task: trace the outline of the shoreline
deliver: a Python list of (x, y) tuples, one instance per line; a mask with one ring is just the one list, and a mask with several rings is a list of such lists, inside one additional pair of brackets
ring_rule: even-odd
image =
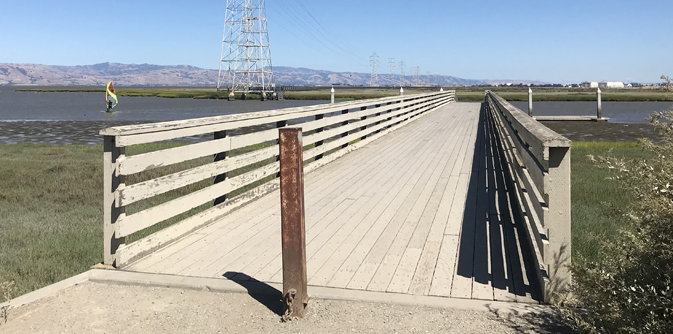
[[(117, 96), (132, 96), (174, 98), (211, 99), (228, 99), (228, 92), (217, 92), (215, 88), (195, 87), (191, 88), (121, 88), (117, 89)], [(603, 89), (602, 96), (602, 102), (673, 102), (673, 92), (657, 89)], [(457, 100), (463, 102), (474, 102), (483, 101), (483, 90), (492, 90), (508, 101), (528, 101), (527, 88), (479, 87), (442, 87), (446, 90), (449, 89), (456, 90)], [(559, 102), (596, 101), (596, 93), (594, 89), (574, 88), (565, 89), (551, 88), (535, 88), (533, 94), (533, 102), (548, 101)], [(336, 90), (335, 99), (339, 101), (358, 100), (394, 96), (399, 94), (399, 89), (395, 87), (365, 88), (350, 88), (340, 87)], [(301, 91), (290, 91), (284, 92), (284, 100), (330, 100), (330, 88), (324, 88)], [(95, 88), (91, 87), (81, 88), (60, 87), (58, 88), (19, 88), (14, 90), (18, 92), (81, 92), (101, 93), (105, 92), (105, 88)], [(409, 87), (404, 89), (406, 94), (411, 94), (430, 91), (440, 87), (427, 88), (423, 87)], [(249, 99), (259, 99), (258, 95), (251, 93)], [(240, 100), (240, 93), (235, 97)]]

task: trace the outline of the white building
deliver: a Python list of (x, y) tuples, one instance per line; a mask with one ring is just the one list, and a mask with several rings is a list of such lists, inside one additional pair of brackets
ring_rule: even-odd
[(581, 87), (586, 88), (598, 88), (598, 82), (582, 82), (581, 85)]
[(605, 83), (607, 88), (624, 88), (625, 86), (623, 82), (607, 82)]
[(583, 82), (581, 83), (581, 87), (586, 88), (623, 88), (625, 87), (623, 82), (607, 82), (603, 81), (605, 82)]

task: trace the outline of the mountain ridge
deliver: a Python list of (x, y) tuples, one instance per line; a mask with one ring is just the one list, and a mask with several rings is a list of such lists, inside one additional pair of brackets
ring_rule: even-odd
[[(218, 70), (204, 69), (190, 65), (125, 64), (107, 62), (90, 65), (82, 65), (72, 66), (33, 64), (0, 63), (0, 85), (68, 86), (90, 86), (103, 85), (109, 81), (114, 81), (116, 85), (125, 86), (213, 86), (217, 85)], [(336, 72), (325, 70), (318, 70), (300, 67), (274, 66), (274, 79), (277, 85), (337, 85), (368, 86), (371, 78), (371, 73), (345, 72)], [(451, 85), (466, 86), (496, 83), (495, 81), (466, 79), (443, 75), (421, 75), (418, 80), (424, 85)], [(379, 74), (378, 78), (380, 86), (399, 86), (399, 75)], [(405, 81), (407, 85), (414, 82), (414, 76), (405, 76)], [(517, 80), (516, 82), (528, 82)]]

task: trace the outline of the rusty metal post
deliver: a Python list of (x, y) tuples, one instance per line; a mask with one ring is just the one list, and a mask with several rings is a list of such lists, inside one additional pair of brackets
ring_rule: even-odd
[(295, 317), (304, 318), (309, 298), (307, 288), (306, 252), (305, 231), (304, 200), (302, 134), (301, 128), (284, 128), (279, 130), (280, 162), (282, 245), (283, 289), (284, 319), (288, 320)]

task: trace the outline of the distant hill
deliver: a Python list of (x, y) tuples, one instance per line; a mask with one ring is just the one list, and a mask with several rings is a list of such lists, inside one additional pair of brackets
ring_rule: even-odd
[[(103, 85), (109, 81), (113, 81), (119, 86), (214, 86), (217, 82), (218, 71), (200, 68), (187, 65), (167, 66), (144, 64), (101, 63), (92, 65), (76, 66), (63, 66), (32, 64), (0, 64), (0, 85), (81, 86)], [(371, 73), (339, 72), (334, 72), (322, 70), (276, 66), (274, 70), (275, 83), (281, 85), (349, 85), (364, 86), (369, 85)], [(420, 80), (421, 84), (444, 85), (474, 85), (499, 83), (495, 81), (463, 79), (450, 76), (436, 75), (421, 75)], [(399, 75), (380, 74), (378, 78), (380, 86), (399, 84)], [(408, 84), (413, 82), (413, 76), (406, 76), (404, 81)]]

